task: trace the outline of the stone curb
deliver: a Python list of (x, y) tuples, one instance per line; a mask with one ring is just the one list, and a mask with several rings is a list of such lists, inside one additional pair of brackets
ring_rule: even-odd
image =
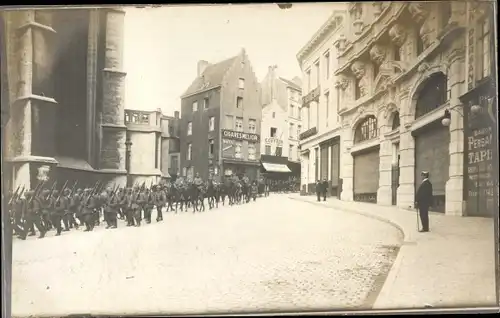
[(361, 211), (350, 208), (338, 207), (327, 206), (311, 201), (298, 198), (290, 197), (289, 196), (290, 199), (305, 202), (319, 206), (324, 207), (336, 208), (342, 211), (347, 212), (354, 213), (380, 221), (388, 224), (396, 228), (403, 236), (403, 243), (408, 243), (413, 241), (410, 241), (410, 237), (407, 232), (407, 231), (404, 230), (404, 227), (389, 219), (379, 216), (368, 213), (362, 212)]
[[(374, 302), (373, 301), (372, 309), (387, 309), (387, 306), (384, 306), (382, 301), (383, 297), (387, 297), (389, 295), (393, 285), (397, 278), (398, 273), (401, 267), (402, 261), (404, 254), (405, 248), (408, 248), (407, 243), (411, 243), (415, 242), (410, 240), (409, 234), (404, 230), (404, 226), (400, 225), (393, 221), (383, 217), (359, 211), (352, 209), (340, 207), (333, 207), (345, 212), (354, 213), (360, 215), (383, 222), (390, 225), (394, 227), (401, 232), (403, 236), (403, 240), (402, 244), (399, 248), (396, 258), (391, 266), (383, 284), (381, 289), (379, 290)], [(289, 196), (290, 199), (310, 203), (318, 206), (327, 207), (332, 207), (316, 203), (316, 202)]]

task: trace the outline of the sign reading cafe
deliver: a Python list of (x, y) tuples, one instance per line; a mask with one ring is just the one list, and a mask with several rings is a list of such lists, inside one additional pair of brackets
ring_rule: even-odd
[(222, 137), (228, 139), (243, 140), (253, 142), (259, 142), (259, 135), (250, 133), (239, 132), (230, 130), (223, 129), (225, 130), (222, 130)]

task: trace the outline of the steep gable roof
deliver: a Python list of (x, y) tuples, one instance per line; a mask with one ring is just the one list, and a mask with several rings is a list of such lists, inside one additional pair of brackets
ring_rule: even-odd
[(181, 97), (193, 94), (199, 91), (214, 88), (222, 84), (222, 80), (229, 69), (234, 63), (237, 58), (237, 56), (227, 59), (215, 64), (209, 65), (202, 74), (202, 75), (197, 77)]
[(285, 83), (287, 85), (298, 90), (302, 90), (300, 89), (302, 88), (295, 83), (290, 80), (286, 79), (282, 77), (279, 77), (279, 79)]

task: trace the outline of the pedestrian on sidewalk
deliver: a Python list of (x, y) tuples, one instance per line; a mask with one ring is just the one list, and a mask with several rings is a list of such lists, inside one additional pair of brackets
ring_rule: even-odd
[(324, 178), (322, 183), (322, 187), (323, 201), (326, 201), (326, 197), (328, 186), (328, 182), (326, 178)]
[(317, 200), (319, 203), (321, 200), (321, 195), (323, 191), (322, 190), (322, 184), (319, 179), (318, 181), (317, 179), (315, 187), (316, 188)]
[(419, 232), (429, 232), (429, 219), (428, 212), (433, 203), (433, 191), (432, 184), (429, 179), (429, 172), (425, 171), (422, 171), (421, 176), (423, 180), (419, 187), (417, 191), (416, 198), (415, 206), (418, 210), (418, 213), (420, 217), (422, 228)]

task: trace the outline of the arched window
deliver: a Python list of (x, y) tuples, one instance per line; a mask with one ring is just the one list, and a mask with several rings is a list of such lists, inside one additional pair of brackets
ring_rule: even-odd
[(367, 117), (360, 123), (359, 123), (355, 131), (354, 142), (354, 143), (358, 143), (364, 141), (373, 139), (377, 137), (378, 137), (378, 133), (377, 120), (373, 115), (371, 115)]
[(446, 76), (442, 73), (437, 73), (428, 78), (423, 87), (420, 91), (417, 100), (415, 114), (415, 118), (418, 118), (430, 112), (439, 107), (445, 103), (447, 99), (447, 80)]
[(392, 126), (392, 130), (394, 130), (400, 127), (400, 115), (398, 111), (396, 111), (393, 115)]

